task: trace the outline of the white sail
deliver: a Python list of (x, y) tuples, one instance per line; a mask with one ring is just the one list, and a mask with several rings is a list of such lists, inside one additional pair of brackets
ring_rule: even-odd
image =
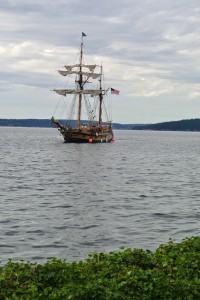
[(95, 73), (82, 72), (76, 71), (68, 71), (58, 70), (59, 73), (63, 76), (64, 76), (72, 74), (83, 75), (88, 77), (88, 78), (90, 77), (94, 79), (96, 79), (101, 76), (101, 74)]
[(105, 92), (105, 90), (83, 90), (67, 89), (54, 89), (53, 92), (54, 90), (57, 94), (65, 96), (68, 94), (90, 94), (92, 96), (96, 96), (102, 94), (102, 92)]
[(60, 75), (65, 76), (69, 74), (73, 74), (73, 71), (68, 71), (58, 70), (59, 74), (62, 74)]
[(83, 64), (82, 66), (88, 68), (92, 73), (96, 67), (96, 65), (85, 65)]
[(76, 67), (80, 67), (79, 68), (81, 67), (79, 66), (87, 68), (92, 72), (93, 72), (97, 65), (89, 65), (81, 64), (83, 65), (77, 64), (73, 65), (65, 65), (64, 67), (69, 71)]

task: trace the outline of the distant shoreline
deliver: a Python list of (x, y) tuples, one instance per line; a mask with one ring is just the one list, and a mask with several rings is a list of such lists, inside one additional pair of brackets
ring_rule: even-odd
[(200, 119), (196, 118), (197, 119), (188, 119), (177, 121), (162, 122), (162, 123), (151, 124), (135, 126), (132, 130), (143, 130), (162, 131), (184, 131), (199, 132), (200, 130)]
[[(45, 128), (50, 128), (54, 127), (50, 119), (0, 119), (0, 127), (26, 127)], [(131, 130), (132, 129), (136, 126), (140, 126), (140, 124), (127, 124), (113, 123), (113, 129)], [(81, 121), (84, 123), (88, 121)], [(76, 121), (71, 121), (74, 122), (74, 126)], [(64, 124), (64, 121), (63, 122)]]
[[(163, 131), (186, 131), (199, 132), (200, 130), (200, 119), (196, 118), (197, 119), (188, 119), (177, 121), (173, 121), (151, 124), (129, 124), (113, 123), (113, 129), (128, 130), (142, 130)], [(50, 119), (0, 119), (0, 127), (25, 127), (46, 128), (51, 128), (53, 127)]]

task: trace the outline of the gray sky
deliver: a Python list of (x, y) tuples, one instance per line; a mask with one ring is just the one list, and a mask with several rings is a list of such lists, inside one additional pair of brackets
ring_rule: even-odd
[(87, 34), (84, 44), (91, 59), (91, 63), (96, 62), (103, 63), (108, 86), (121, 90), (119, 96), (113, 96), (112, 102), (113, 106), (112, 112), (113, 122), (130, 123), (151, 123), (192, 118), (199, 118), (200, 106), (200, 1), (198, 0), (77, 0), (0, 0), (0, 34), (1, 38), (0, 51), (1, 68), (0, 73), (0, 118), (50, 118), (54, 112), (58, 99), (55, 93), (51, 92), (58, 80), (57, 71), (62, 65), (73, 63), (72, 59), (79, 48), (82, 30)]

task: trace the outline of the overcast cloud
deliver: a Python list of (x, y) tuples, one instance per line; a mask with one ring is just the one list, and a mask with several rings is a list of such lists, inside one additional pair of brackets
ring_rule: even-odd
[(200, 38), (200, 4), (199, 0), (95, 0), (1, 0), (0, 5), (1, 34), (0, 55), (1, 68), (0, 73), (0, 99), (1, 111), (0, 118), (50, 118), (57, 103), (57, 96), (49, 90), (54, 89), (57, 78), (56, 70), (65, 64), (70, 64), (79, 46), (82, 31), (87, 34), (84, 43), (88, 53), (91, 57), (92, 62), (103, 62), (105, 74), (108, 85), (120, 90), (120, 96), (113, 97), (113, 121), (124, 123), (145, 123), (192, 118), (198, 118), (200, 109)]

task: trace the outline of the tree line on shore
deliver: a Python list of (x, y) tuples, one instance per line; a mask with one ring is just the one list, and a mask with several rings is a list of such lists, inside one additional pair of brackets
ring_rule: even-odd
[[(52, 123), (50, 119), (0, 119), (0, 126), (3, 127), (39, 127), (48, 128), (52, 127)], [(113, 128), (116, 129), (123, 129), (128, 130), (134, 128), (132, 127), (139, 125), (137, 124), (127, 124), (113, 123)], [(72, 127), (76, 127), (76, 122), (77, 121), (73, 120), (71, 122)], [(88, 121), (83, 120), (81, 121), (83, 124), (87, 124)], [(63, 120), (60, 121), (64, 124), (66, 122)]]
[[(149, 130), (170, 131), (200, 131), (200, 119), (196, 118), (197, 119), (188, 119), (177, 121), (173, 121), (151, 124), (129, 124), (113, 123), (113, 129), (126, 130)], [(7, 127), (39, 127), (48, 128), (52, 127), (52, 124), (50, 119), (0, 119), (0, 126)], [(75, 123), (71, 126), (76, 126), (76, 121), (71, 121)], [(85, 123), (84, 119), (82, 122)]]
[(200, 119), (196, 119), (188, 119), (177, 121), (162, 122), (162, 123), (151, 124), (135, 126), (131, 129), (136, 130), (149, 130), (168, 131), (200, 131)]

